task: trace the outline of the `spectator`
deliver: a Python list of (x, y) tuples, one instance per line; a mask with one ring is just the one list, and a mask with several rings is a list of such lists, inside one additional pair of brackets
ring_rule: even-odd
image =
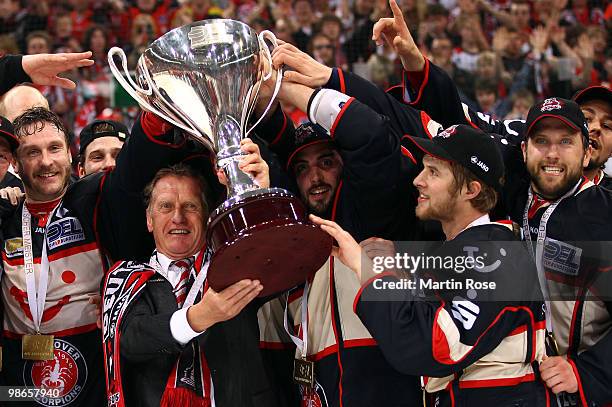
[(9, 34), (0, 35), (0, 57), (7, 54), (19, 54), (19, 48), (17, 43), (13, 35)]
[(73, 33), (72, 19), (69, 13), (65, 13), (57, 16), (55, 20), (54, 30), (53, 45), (54, 50), (62, 49), (63, 50), (68, 49), (72, 52), (78, 52), (82, 49), (78, 41), (73, 36), (72, 31)]
[(461, 38), (461, 44), (453, 52), (452, 60), (458, 68), (471, 73), (476, 72), (476, 63), (479, 57), (480, 52), (485, 51), (488, 47), (477, 18), (464, 16), (455, 23)]
[(336, 51), (331, 39), (322, 33), (318, 33), (313, 36), (309, 44), (308, 49), (309, 54), (318, 62), (329, 67), (335, 67), (335, 51)]
[(195, 21), (194, 16), (193, 10), (190, 6), (183, 5), (175, 11), (170, 24), (170, 29), (174, 29), (182, 26), (188, 24), (190, 24)]
[(309, 0), (296, 0), (293, 4), (294, 31), (292, 35), (295, 43), (298, 48), (304, 51), (306, 50), (309, 42), (313, 34), (313, 26), (315, 21), (315, 17), (312, 4)]
[(479, 110), (484, 113), (490, 115), (494, 119), (499, 119), (498, 109), (500, 101), (498, 101), (497, 91), (497, 87), (496, 83), (488, 79), (478, 78), (475, 83), (475, 92), (476, 100), (480, 108)]
[(394, 70), (393, 62), (386, 57), (381, 55), (376, 54), (372, 54), (367, 62), (368, 70), (370, 77), (370, 81), (377, 85), (382, 89), (386, 89), (390, 87), (391, 84), (390, 79), (392, 77)]
[(52, 43), (52, 39), (50, 35), (45, 31), (34, 31), (29, 34), (26, 38), (26, 46), (27, 54), (30, 55), (47, 53), (51, 52)]
[(511, 111), (506, 115), (505, 120), (526, 120), (529, 109), (535, 102), (535, 99), (532, 93), (528, 90), (523, 88), (519, 90), (510, 96), (511, 102)]
[(342, 46), (345, 38), (342, 32), (343, 31), (342, 22), (339, 17), (333, 14), (324, 14), (319, 21), (319, 31), (330, 39), (334, 45), (335, 61), (335, 66), (340, 68), (347, 69), (347, 60)]

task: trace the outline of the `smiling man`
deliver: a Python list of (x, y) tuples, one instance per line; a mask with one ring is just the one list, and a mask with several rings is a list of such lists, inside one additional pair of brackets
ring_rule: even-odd
[[(269, 385), (260, 354), (256, 318), (257, 306), (247, 307), (263, 288), (259, 281), (241, 280), (217, 293), (207, 286), (206, 279), (210, 254), (205, 245), (205, 226), (208, 215), (207, 188), (202, 176), (183, 164), (160, 170), (145, 191), (148, 229), (154, 236), (156, 248), (148, 263), (124, 262), (117, 264), (107, 277), (104, 290), (104, 340), (109, 406), (181, 406), (255, 407), (276, 407), (276, 398)], [(242, 148), (247, 154), (239, 168), (252, 175), (258, 184), (265, 188), (269, 185), (267, 164), (260, 157), (258, 148), (253, 142), (243, 142)]]
[(96, 120), (84, 127), (80, 134), (79, 158), (78, 167), (78, 174), (80, 178), (84, 176), (100, 171), (105, 171), (111, 169), (115, 166), (116, 158), (130, 132), (124, 124), (110, 120)]

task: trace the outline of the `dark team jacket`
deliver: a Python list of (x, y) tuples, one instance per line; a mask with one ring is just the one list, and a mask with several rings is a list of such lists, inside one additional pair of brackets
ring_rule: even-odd
[[(162, 166), (179, 161), (182, 156), (180, 145), (174, 142), (174, 132), (155, 137), (148, 136), (142, 128), (139, 120), (117, 158), (116, 168), (109, 172), (92, 174), (70, 185), (60, 203), (48, 221), (47, 243), (50, 268), (47, 295), (40, 333), (55, 335), (55, 360), (34, 363), (21, 358), (21, 335), (35, 333), (28, 304), (23, 266), (22, 212), (23, 203), (14, 208), (5, 200), (0, 201), (1, 228), (3, 243), (0, 249), (3, 261), (2, 298), (4, 309), (3, 344), (3, 381), (7, 386), (47, 386), (61, 389), (61, 396), (55, 399), (38, 401), (44, 405), (63, 405), (71, 401), (73, 405), (105, 405), (104, 378), (100, 341), (100, 331), (96, 326), (95, 305), (88, 303), (90, 296), (99, 293), (108, 258), (119, 258), (128, 254), (147, 257), (153, 246), (151, 237), (147, 230), (142, 194), (144, 186)], [(33, 214), (32, 219), (32, 231), (34, 266), (37, 284), (39, 280), (41, 250), (44, 228)]]
[[(598, 186), (584, 178), (573, 195), (563, 200), (553, 212), (547, 226), (545, 251), (551, 258), (544, 259), (552, 266), (546, 270), (548, 283), (564, 285), (563, 292), (567, 294), (570, 286), (581, 286), (583, 290), (577, 290), (570, 299), (553, 301), (553, 309), (560, 310), (552, 318), (558, 320), (552, 327), (558, 342), (561, 354), (567, 353), (579, 381), (579, 391), (576, 397), (583, 406), (602, 405), (612, 402), (612, 307), (609, 296), (601, 293), (610, 292), (611, 286), (600, 289), (587, 282), (591, 279), (604, 280), (593, 276), (588, 264), (595, 262), (604, 269), (610, 266), (610, 261), (603, 253), (610, 252), (601, 247), (612, 240), (612, 199), (609, 190), (604, 187), (610, 179), (602, 176)], [(503, 154), (506, 167), (506, 180), (501, 203), (497, 209), (497, 215), (507, 215), (518, 224), (522, 224), (525, 207), (529, 204), (529, 225), (533, 242), (537, 237), (537, 230), (543, 213), (550, 203), (542, 200), (528, 203), (529, 175), (524, 164), (520, 146), (525, 134), (525, 123), (520, 120), (495, 121), (485, 114), (473, 112), (460, 102), (454, 83), (442, 69), (427, 61), (425, 68), (425, 78), (416, 93), (410, 86), (410, 74), (404, 72), (403, 84), (391, 89), (390, 93), (406, 104), (426, 110), (435, 120), (439, 120), (445, 127), (454, 124), (468, 124), (492, 134)], [(582, 251), (585, 255), (581, 262), (580, 256), (571, 259), (562, 258), (560, 247), (565, 251)], [(585, 254), (600, 251), (599, 260), (590, 259)], [(569, 274), (564, 262), (572, 263)]]
[[(400, 151), (399, 135), (395, 134), (388, 118), (374, 111), (352, 97), (344, 106), (337, 118), (331, 134), (344, 161), (342, 181), (333, 202), (332, 210), (328, 217), (336, 221), (359, 241), (374, 236), (395, 240), (407, 240), (416, 237), (414, 213), (410, 208), (410, 189), (406, 187), (407, 181), (403, 172), (403, 161), (407, 159)], [(344, 295), (353, 287), (338, 275), (331, 261), (318, 271), (316, 280), (327, 283), (315, 284), (309, 296), (309, 303), (325, 304), (316, 315), (319, 321), (330, 321), (331, 327), (324, 341), (330, 339), (326, 347), (316, 351), (315, 362), (317, 377), (324, 389), (328, 406), (365, 406), (376, 405), (381, 399), (381, 391), (385, 391), (385, 405), (394, 406), (411, 405), (422, 399), (417, 378), (403, 375), (393, 370), (382, 356), (375, 343), (363, 328), (350, 309), (350, 299)], [(265, 135), (282, 162), (286, 162), (292, 145), (293, 129), (289, 120), (279, 108), (267, 124), (267, 128), (258, 134)], [(260, 331), (265, 331), (262, 327), (270, 325), (282, 336), (282, 321), (271, 322), (274, 312), (270, 312), (264, 319), (260, 318)], [(271, 338), (264, 332), (262, 336), (262, 347), (273, 348), (281, 346), (282, 338)], [(422, 129), (420, 117), (416, 114), (412, 122), (423, 138), (428, 136)], [(301, 290), (292, 295), (292, 301), (301, 302)], [(370, 367), (379, 373), (369, 376), (363, 372)], [(300, 326), (300, 320), (294, 320), (291, 325)], [(284, 303), (275, 308), (283, 309)], [(346, 300), (349, 306), (343, 306)], [(290, 379), (290, 370), (286, 375)]]
[[(461, 401), (463, 391), (471, 391), (478, 405), (494, 405), (500, 402), (523, 401), (525, 406), (543, 406), (545, 388), (538, 380), (538, 365), (545, 353), (545, 320), (535, 267), (523, 243), (516, 239), (509, 224), (485, 223), (465, 229), (453, 240), (442, 243), (436, 248), (425, 252), (427, 256), (458, 259), (470, 256), (478, 266), (463, 270), (451, 264), (442, 268), (432, 262), (428, 269), (422, 266), (413, 275), (385, 272), (374, 276), (364, 284), (355, 299), (354, 310), (377, 342), (387, 360), (400, 372), (413, 375), (423, 375), (425, 390), (429, 393), (443, 392), (430, 402), (437, 406), (449, 400), (452, 406), (476, 405)], [(399, 283), (414, 280), (414, 287), (384, 287), (384, 283)], [(470, 280), (482, 283), (496, 283), (496, 289), (477, 289)], [(433, 281), (453, 283), (440, 290), (431, 285)], [(526, 399), (522, 385), (527, 383), (534, 392)], [(414, 250), (407, 251), (414, 256)]]

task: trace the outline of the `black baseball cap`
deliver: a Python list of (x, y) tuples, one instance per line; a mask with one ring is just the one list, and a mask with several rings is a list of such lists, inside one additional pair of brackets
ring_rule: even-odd
[(606, 102), (612, 105), (612, 91), (610, 88), (603, 86), (591, 86), (579, 91), (575, 93), (571, 100), (575, 101), (579, 105), (588, 101), (595, 100), (601, 100)]
[(568, 126), (580, 132), (588, 145), (589, 137), (588, 125), (584, 116), (579, 106), (576, 102), (566, 99), (553, 97), (544, 100), (532, 106), (528, 113), (526, 123), (526, 135), (528, 138), (535, 124), (542, 119), (547, 118), (555, 118), (563, 122)]
[(80, 140), (79, 155), (83, 155), (88, 145), (97, 138), (104, 137), (115, 137), (124, 142), (129, 135), (129, 131), (125, 125), (119, 122), (111, 120), (95, 120), (84, 127), (80, 134)]
[(492, 137), (480, 130), (467, 125), (455, 125), (446, 129), (431, 139), (423, 138), (408, 137), (423, 153), (445, 161), (456, 162), (469, 170), (481, 181), (498, 191), (501, 191), (504, 168), (503, 158), (500, 151)]
[(19, 145), (19, 140), (15, 134), (13, 125), (10, 120), (0, 115), (0, 137), (2, 137), (8, 142), (12, 152), (16, 150)]
[(312, 145), (323, 143), (329, 143), (333, 145), (334, 142), (330, 135), (326, 132), (324, 128), (319, 125), (307, 122), (296, 128), (293, 143), (289, 148), (289, 152), (286, 166), (287, 170), (290, 169), (292, 161), (299, 152)]

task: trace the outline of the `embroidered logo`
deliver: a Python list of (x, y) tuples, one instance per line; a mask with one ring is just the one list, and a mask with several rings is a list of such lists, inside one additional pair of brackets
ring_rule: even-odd
[(548, 111), (557, 110), (562, 108), (562, 102), (561, 102), (556, 98), (547, 98), (549, 99), (545, 99), (542, 105), (541, 110), (543, 112)]
[(437, 135), (438, 137), (447, 138), (448, 138), (454, 135), (456, 132), (457, 125), (453, 125), (444, 130)]
[(48, 389), (59, 390), (59, 396), (56, 398), (42, 397), (35, 399), (38, 404), (47, 407), (55, 406), (60, 407), (67, 406), (75, 401), (85, 386), (88, 374), (85, 360), (81, 352), (74, 346), (68, 342), (60, 339), (54, 339), (54, 359), (45, 361), (27, 361), (24, 367), (24, 381), (26, 385)]

